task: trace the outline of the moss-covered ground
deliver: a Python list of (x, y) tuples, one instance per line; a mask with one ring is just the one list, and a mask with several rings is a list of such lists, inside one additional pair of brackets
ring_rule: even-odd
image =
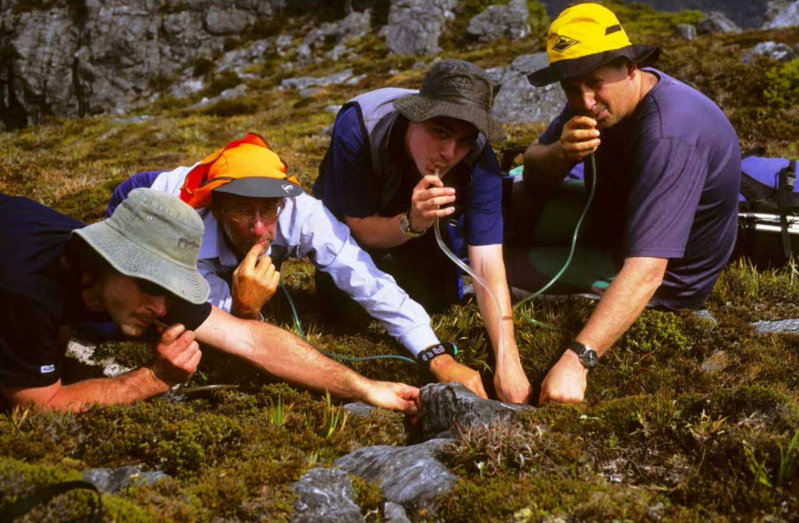
[[(795, 266), (766, 271), (738, 259), (724, 272), (707, 306), (718, 322), (717, 326), (688, 313), (645, 312), (591, 375), (585, 406), (546, 406), (524, 416), (517, 424), (469, 434), (443, 458), (460, 477), (454, 491), (442, 498), (438, 513), (411, 514), (414, 519), (461, 521), (552, 521), (559, 517), (571, 521), (765, 521), (796, 520), (799, 513), (799, 339), (789, 335), (756, 335), (750, 322), (798, 317), (799, 275)], [(276, 382), (208, 349), (193, 384), (234, 383), (238, 388), (156, 399), (127, 407), (97, 407), (81, 415), (44, 413), (24, 409), (0, 415), (0, 515), (21, 496), (51, 482), (77, 479), (86, 468), (137, 465), (169, 474), (168, 480), (103, 497), (110, 520), (281, 520), (290, 517), (295, 496), (289, 486), (314, 466), (330, 466), (334, 459), (364, 445), (406, 443), (405, 420), (398, 414), (378, 411), (365, 419), (345, 414), (338, 403)], [(291, 75), (320, 75), (350, 66), (365, 78), (357, 85), (325, 87), (309, 98), (274, 88), (287, 76), (278, 57), (253, 65), (248, 98), (199, 110), (188, 109), (193, 102), (164, 99), (137, 112), (154, 116), (140, 123), (119, 123), (112, 117), (52, 121), (40, 126), (0, 134), (0, 191), (30, 197), (89, 223), (100, 218), (114, 185), (136, 172), (188, 165), (248, 131), (262, 133), (308, 187), (329, 140), (322, 132), (335, 118), (327, 109), (364, 90), (384, 86), (416, 86), (424, 73), (412, 68), (417, 59), (388, 56), (382, 40), (372, 35), (358, 44), (361, 57), (350, 63), (326, 63), (296, 68)], [(699, 13), (663, 14), (644, 7), (613, 4), (633, 40), (663, 46), (661, 69), (700, 88), (721, 105), (735, 125), (744, 148), (764, 145), (768, 155), (799, 157), (799, 78), (796, 63), (784, 65), (762, 58), (742, 64), (745, 51), (765, 39), (799, 45), (799, 28), (702, 36), (691, 42), (680, 39), (675, 24), (698, 21)], [(314, 306), (312, 266), (300, 260), (284, 266), (282, 278), (292, 293), (309, 340), (319, 348), (349, 355), (402, 354), (402, 349), (375, 324), (360, 333), (329, 324)], [(524, 366), (531, 377), (540, 380), (569, 337), (568, 332), (538, 328), (531, 320), (543, 320), (569, 332), (578, 329), (593, 309), (590, 301), (574, 300), (523, 305), (515, 319)], [(475, 303), (465, 303), (433, 318), (439, 335), (462, 346), (464, 361), (488, 374), (485, 338)], [(456, 23), (445, 37), (442, 57), (463, 57), (486, 67), (507, 65), (517, 55), (542, 50), (544, 20), (530, 21), (539, 31), (525, 41), (479, 45), (462, 40)], [(28, 515), (29, 521), (74, 519), (86, 514), (90, 494), (76, 492), (57, 497)], [(382, 361), (352, 364), (366, 376), (423, 384), (427, 378), (406, 362)], [(98, 350), (130, 366), (147, 363), (149, 348), (136, 342), (101, 345)], [(376, 520), (381, 499), (375, 486), (356, 480), (360, 503)], [(527, 144), (543, 130), (541, 125), (508, 125), (509, 145)], [(295, 328), (284, 298), (277, 297), (269, 319), (289, 329)], [(462, 3), (465, 11), (481, 7), (475, 2)], [(231, 80), (219, 77), (215, 89)]]

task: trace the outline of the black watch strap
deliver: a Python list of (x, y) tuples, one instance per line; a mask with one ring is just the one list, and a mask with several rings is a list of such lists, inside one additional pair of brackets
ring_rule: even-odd
[(427, 364), (433, 359), (444, 354), (448, 354), (454, 357), (458, 352), (458, 347), (454, 343), (446, 342), (434, 345), (427, 348), (416, 355), (416, 359), (419, 364)]

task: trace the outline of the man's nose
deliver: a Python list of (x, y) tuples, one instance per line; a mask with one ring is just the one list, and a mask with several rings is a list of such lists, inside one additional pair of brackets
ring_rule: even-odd
[(588, 113), (592, 113), (593, 109), (596, 104), (595, 96), (593, 91), (589, 90), (586, 90), (582, 92), (580, 100), (582, 105), (581, 104), (581, 109)]
[(457, 145), (456, 140), (452, 139), (442, 140), (440, 151), (441, 157), (447, 161), (450, 161), (454, 158)]
[(262, 236), (265, 234), (270, 233), (273, 237), (277, 224), (277, 220), (263, 216), (261, 213), (257, 213), (252, 219), (251, 224), (252, 231), (255, 235)]
[(156, 317), (160, 318), (166, 315), (168, 310), (168, 296), (151, 296), (150, 309)]

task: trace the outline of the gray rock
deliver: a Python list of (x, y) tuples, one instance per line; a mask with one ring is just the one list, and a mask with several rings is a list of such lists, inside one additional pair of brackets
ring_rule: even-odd
[(767, 8), (766, 21), (763, 25), (763, 29), (772, 29), (786, 27), (799, 26), (799, 0), (787, 1), (770, 1)]
[(384, 523), (411, 523), (411, 520), (409, 519), (405, 510), (401, 505), (389, 501), (384, 503), (383, 511), (384, 513)]
[(321, 522), (337, 523), (342, 522), (356, 522), (365, 521), (358, 506), (354, 501), (356, 495), (349, 476), (341, 470), (316, 468), (309, 471), (296, 483), (292, 487), (298, 497), (295, 506), (295, 512), (291, 518), (291, 522), (306, 522), (310, 523)]
[(779, 43), (771, 41), (759, 43), (745, 54), (743, 58), (743, 63), (750, 63), (754, 60), (755, 56), (763, 56), (783, 62), (791, 61), (797, 57), (797, 52), (789, 46), (783, 43)]
[(202, 90), (205, 86), (204, 82), (200, 79), (192, 78), (181, 82), (171, 87), (168, 93), (172, 96), (179, 99), (186, 98)]
[(481, 42), (488, 42), (504, 38), (516, 40), (527, 37), (531, 31), (528, 24), (529, 16), (529, 8), (526, 0), (510, 0), (507, 5), (492, 5), (471, 19), (466, 30), (467, 34), (477, 39)]
[(138, 116), (134, 116), (125, 118), (115, 118), (112, 123), (127, 124), (136, 124), (145, 122), (153, 118), (152, 116), (148, 115), (142, 115)]
[(696, 310), (692, 311), (692, 314), (697, 318), (703, 321), (710, 323), (714, 326), (718, 324), (716, 319), (709, 310), (705, 309)]
[[(354, 402), (343, 405), (345, 406), (342, 407), (353, 415), (357, 417), (369, 417), (377, 408), (373, 406), (362, 402)], [(331, 112), (337, 113), (341, 106), (334, 106), (338, 108)]]
[(697, 28), (692, 24), (678, 24), (677, 29), (681, 36), (685, 39), (690, 41), (695, 39), (697, 36)]
[(422, 418), (422, 433), (424, 438), (437, 437), (444, 435), (456, 436), (460, 431), (478, 428), (484, 428), (499, 421), (512, 420), (516, 413), (533, 409), (533, 407), (506, 403), (480, 398), (460, 383), (436, 383), (425, 385), (421, 390), (421, 401), (424, 414)]
[(224, 100), (230, 100), (243, 97), (247, 94), (248, 88), (245, 84), (240, 85), (223, 91), (217, 96), (212, 98), (204, 98), (199, 102), (190, 107), (194, 109), (204, 108)]
[(321, 89), (314, 87), (309, 87), (311, 88), (306, 88), (299, 91), (299, 93), (300, 97), (305, 98), (311, 97), (320, 92), (322, 90)]
[(432, 55), (436, 54), (441, 50), (438, 43), (446, 21), (454, 17), (452, 11), (458, 0), (392, 0), (385, 32), (387, 46), (392, 53), (400, 55), (417, 56)]
[(741, 29), (729, 18), (723, 13), (719, 11), (712, 11), (707, 14), (706, 18), (699, 23), (697, 27), (699, 34), (716, 33), (735, 33), (740, 32)]
[(492, 111), (493, 116), (505, 123), (530, 123), (549, 122), (559, 114), (566, 102), (565, 97), (558, 83), (539, 88), (532, 86), (525, 76), (534, 71), (547, 66), (548, 62), (545, 52), (527, 55), (519, 56), (503, 72), (493, 71), (492, 76), (500, 78), (500, 85), (496, 94)]
[(776, 333), (799, 334), (799, 319), (787, 319), (789, 320), (766, 321), (760, 321), (752, 324), (758, 334)]
[(284, 79), (281, 83), (281, 89), (293, 89), (302, 90), (311, 87), (324, 86), (336, 84), (344, 84), (356, 78), (360, 80), (361, 76), (353, 76), (352, 68), (344, 70), (324, 77), (301, 77)]
[(238, 49), (225, 53), (222, 57), (215, 61), (216, 65), (215, 72), (234, 71), (241, 77), (253, 76), (243, 72), (246, 67), (255, 63), (262, 62), (271, 56), (275, 53), (275, 44), (269, 39), (263, 39), (254, 42), (242, 49)]
[(151, 485), (169, 476), (160, 471), (151, 471), (145, 472), (138, 466), (127, 466), (115, 469), (105, 468), (96, 468), (85, 471), (83, 475), (84, 480), (92, 483), (102, 492), (107, 493), (116, 494), (134, 485), (138, 484)]
[(346, 44), (356, 42), (371, 32), (371, 10), (367, 9), (363, 12), (351, 12), (344, 18), (336, 22), (323, 23), (319, 28), (311, 31), (305, 36), (297, 51), (297, 57), (306, 62), (311, 60), (314, 53), (323, 47), (333, 44), (334, 48), (325, 55), (332, 60), (339, 60), (346, 52)]
[[(260, 18), (272, 15), (286, 5), (286, 0), (237, 0), (233, 2), (218, 0), (172, 3), (174, 9), (164, 12), (161, 0), (86, 0), (78, 3), (63, 3), (66, 7), (18, 10), (15, 2), (0, 2), (0, 48), (7, 51), (0, 54), (0, 130), (17, 128), (40, 122), (42, 118), (51, 115), (68, 118), (100, 114), (122, 114), (138, 104), (152, 102), (165, 79), (177, 79), (201, 57), (216, 57), (223, 51), (226, 43), (237, 37)], [(176, 91), (178, 95), (185, 96), (193, 91), (185, 87)]]
[(454, 439), (433, 439), (421, 444), (405, 447), (378, 446), (363, 448), (336, 460), (335, 465), (353, 474), (380, 485), (384, 497), (389, 501), (400, 504), (408, 510), (415, 512), (421, 509), (433, 510), (437, 498), (451, 490), (457, 479), (436, 457), (448, 445), (456, 443)]

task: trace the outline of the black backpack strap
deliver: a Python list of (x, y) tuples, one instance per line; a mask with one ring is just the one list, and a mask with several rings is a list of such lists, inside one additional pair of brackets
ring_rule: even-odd
[(100, 523), (103, 519), (103, 508), (101, 494), (97, 487), (93, 483), (83, 480), (72, 480), (53, 484), (42, 487), (36, 490), (32, 493), (19, 499), (10, 506), (6, 507), (6, 512), (0, 517), (0, 521), (10, 521), (26, 514), (36, 507), (48, 502), (55, 497), (75, 489), (87, 489), (95, 492), (96, 496), (95, 501), (92, 505), (90, 517), (86, 520), (95, 523)]
[(789, 227), (787, 217), (788, 213), (792, 210), (792, 206), (794, 194), (794, 185), (796, 181), (796, 160), (791, 160), (787, 166), (779, 171), (778, 177), (777, 203), (780, 222), (783, 252), (786, 260), (791, 259), (792, 255)]

